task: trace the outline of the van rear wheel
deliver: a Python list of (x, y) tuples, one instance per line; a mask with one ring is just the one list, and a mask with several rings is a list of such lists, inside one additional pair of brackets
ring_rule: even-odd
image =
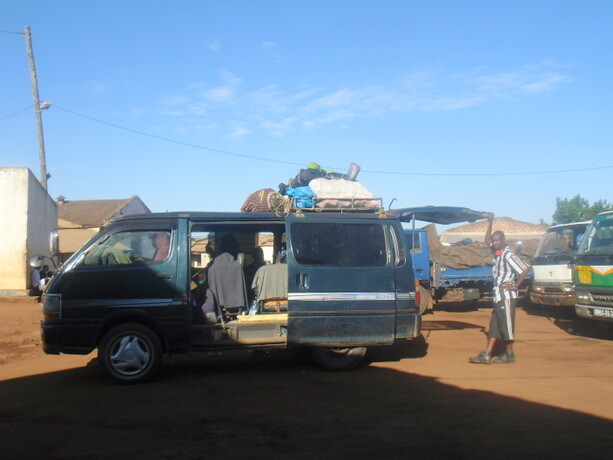
[(124, 384), (132, 384), (144, 382), (152, 378), (158, 373), (161, 362), (161, 344), (157, 335), (149, 327), (135, 323), (127, 323), (115, 327), (106, 333), (99, 346), (98, 360), (105, 374), (113, 381)]
[(367, 350), (366, 347), (347, 347), (345, 348), (313, 348), (310, 350), (312, 358), (318, 365), (327, 370), (334, 371), (344, 371), (354, 369), (364, 362), (365, 355)]

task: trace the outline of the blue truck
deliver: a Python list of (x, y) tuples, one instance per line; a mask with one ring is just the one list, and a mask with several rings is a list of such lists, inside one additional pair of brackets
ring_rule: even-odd
[[(432, 308), (439, 302), (458, 302), (473, 301), (490, 297), (493, 289), (492, 256), (488, 247), (482, 242), (444, 246), (440, 243), (434, 224), (446, 225), (465, 222), (472, 222), (486, 218), (487, 214), (461, 207), (428, 206), (424, 207), (406, 208), (401, 210), (404, 223), (411, 221), (410, 228), (405, 228), (405, 236), (413, 264), (421, 313)], [(427, 222), (431, 224), (421, 228), (416, 228), (415, 221)]]

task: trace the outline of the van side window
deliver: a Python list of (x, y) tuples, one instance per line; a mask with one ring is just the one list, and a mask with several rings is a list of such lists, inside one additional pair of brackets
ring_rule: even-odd
[(392, 234), (392, 238), (394, 246), (395, 257), (394, 264), (395, 266), (399, 266), (403, 265), (406, 261), (406, 256), (405, 247), (403, 243), (404, 238), (402, 234), (399, 234), (398, 230), (394, 227), (390, 227)]
[(388, 264), (388, 254), (384, 226), (379, 224), (302, 222), (291, 224), (291, 245), (294, 259), (301, 265), (316, 265), (346, 267), (380, 267)]
[(94, 244), (87, 252), (82, 262), (83, 265), (122, 265), (140, 263), (157, 263), (162, 262), (168, 259), (170, 252), (171, 233), (168, 231), (127, 231), (113, 234), (107, 238)]

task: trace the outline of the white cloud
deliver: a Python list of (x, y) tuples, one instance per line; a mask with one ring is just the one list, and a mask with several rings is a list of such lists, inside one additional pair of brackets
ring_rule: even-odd
[(206, 100), (214, 102), (231, 102), (234, 98), (236, 92), (235, 88), (228, 86), (222, 86), (214, 88), (202, 92), (202, 97)]
[(495, 74), (483, 75), (475, 78), (475, 82), (478, 83), (476, 90), (487, 99), (515, 97), (530, 94), (538, 94), (554, 90), (560, 85), (571, 81), (572, 80), (569, 76), (548, 70), (547, 65), (539, 66), (530, 65), (511, 72)]
[(109, 88), (109, 84), (108, 83), (100, 82), (93, 82), (89, 88), (89, 91), (91, 95), (97, 98), (101, 98), (106, 97)]
[(272, 41), (264, 41), (263, 43), (262, 41), (261, 48), (264, 50), (270, 50), (275, 49), (277, 45), (276, 42)]
[(251, 132), (251, 130), (241, 127), (236, 127), (230, 135), (230, 137), (237, 138), (241, 138), (245, 136)]
[(226, 103), (235, 101), (236, 92), (241, 80), (235, 77), (231, 72), (223, 70), (219, 72), (222, 81), (222, 85), (202, 91), (201, 96), (205, 101)]
[(177, 95), (173, 96), (168, 96), (163, 99), (163, 104), (167, 106), (175, 106), (184, 104), (187, 100), (186, 96), (180, 95)]
[(205, 47), (210, 51), (217, 53), (221, 52), (221, 44), (219, 40), (215, 39), (211, 40), (205, 40), (204, 43)]
[(151, 112), (151, 110), (150, 108), (140, 107), (133, 107), (131, 110), (131, 114), (134, 116), (139, 116), (143, 114)]
[[(553, 91), (571, 80), (570, 76), (559, 72), (550, 61), (503, 72), (489, 72), (484, 68), (475, 68), (459, 73), (452, 74), (434, 69), (426, 69), (409, 73), (394, 84), (329, 89), (301, 84), (294, 92), (273, 84), (254, 89), (248, 89), (243, 81), (231, 72), (224, 70), (219, 72), (219, 81), (217, 85), (202, 82), (192, 83), (184, 89), (185, 94), (167, 98), (165, 111), (176, 116), (181, 113), (200, 116), (199, 123), (219, 122), (216, 131), (223, 126), (234, 125), (230, 137), (241, 138), (259, 130), (276, 137), (282, 137), (293, 131), (317, 129), (327, 125), (343, 127), (358, 118), (375, 117), (411, 111), (447, 111), (467, 109), (496, 100), (513, 101)], [(273, 48), (274, 42), (265, 46)]]
[(276, 137), (285, 137), (286, 133), (294, 129), (294, 125), (298, 122), (298, 119), (294, 117), (287, 117), (279, 121), (265, 121), (260, 125), (268, 131), (268, 133)]
[(557, 86), (561, 83), (569, 82), (572, 80), (570, 77), (563, 75), (557, 74), (542, 78), (542, 80), (526, 84), (523, 86), (523, 90), (527, 92), (536, 94), (553, 90)]
[(178, 109), (174, 110), (161, 110), (158, 112), (164, 115), (167, 115), (175, 117), (177, 117), (185, 115), (185, 113), (183, 110)]

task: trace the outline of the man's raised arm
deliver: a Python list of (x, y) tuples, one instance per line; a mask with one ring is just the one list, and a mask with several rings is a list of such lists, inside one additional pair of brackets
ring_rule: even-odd
[(488, 247), (492, 245), (492, 239), (491, 237), (492, 233), (492, 229), (494, 217), (494, 213), (486, 213), (488, 222), (488, 225), (485, 236), (485, 243)]

